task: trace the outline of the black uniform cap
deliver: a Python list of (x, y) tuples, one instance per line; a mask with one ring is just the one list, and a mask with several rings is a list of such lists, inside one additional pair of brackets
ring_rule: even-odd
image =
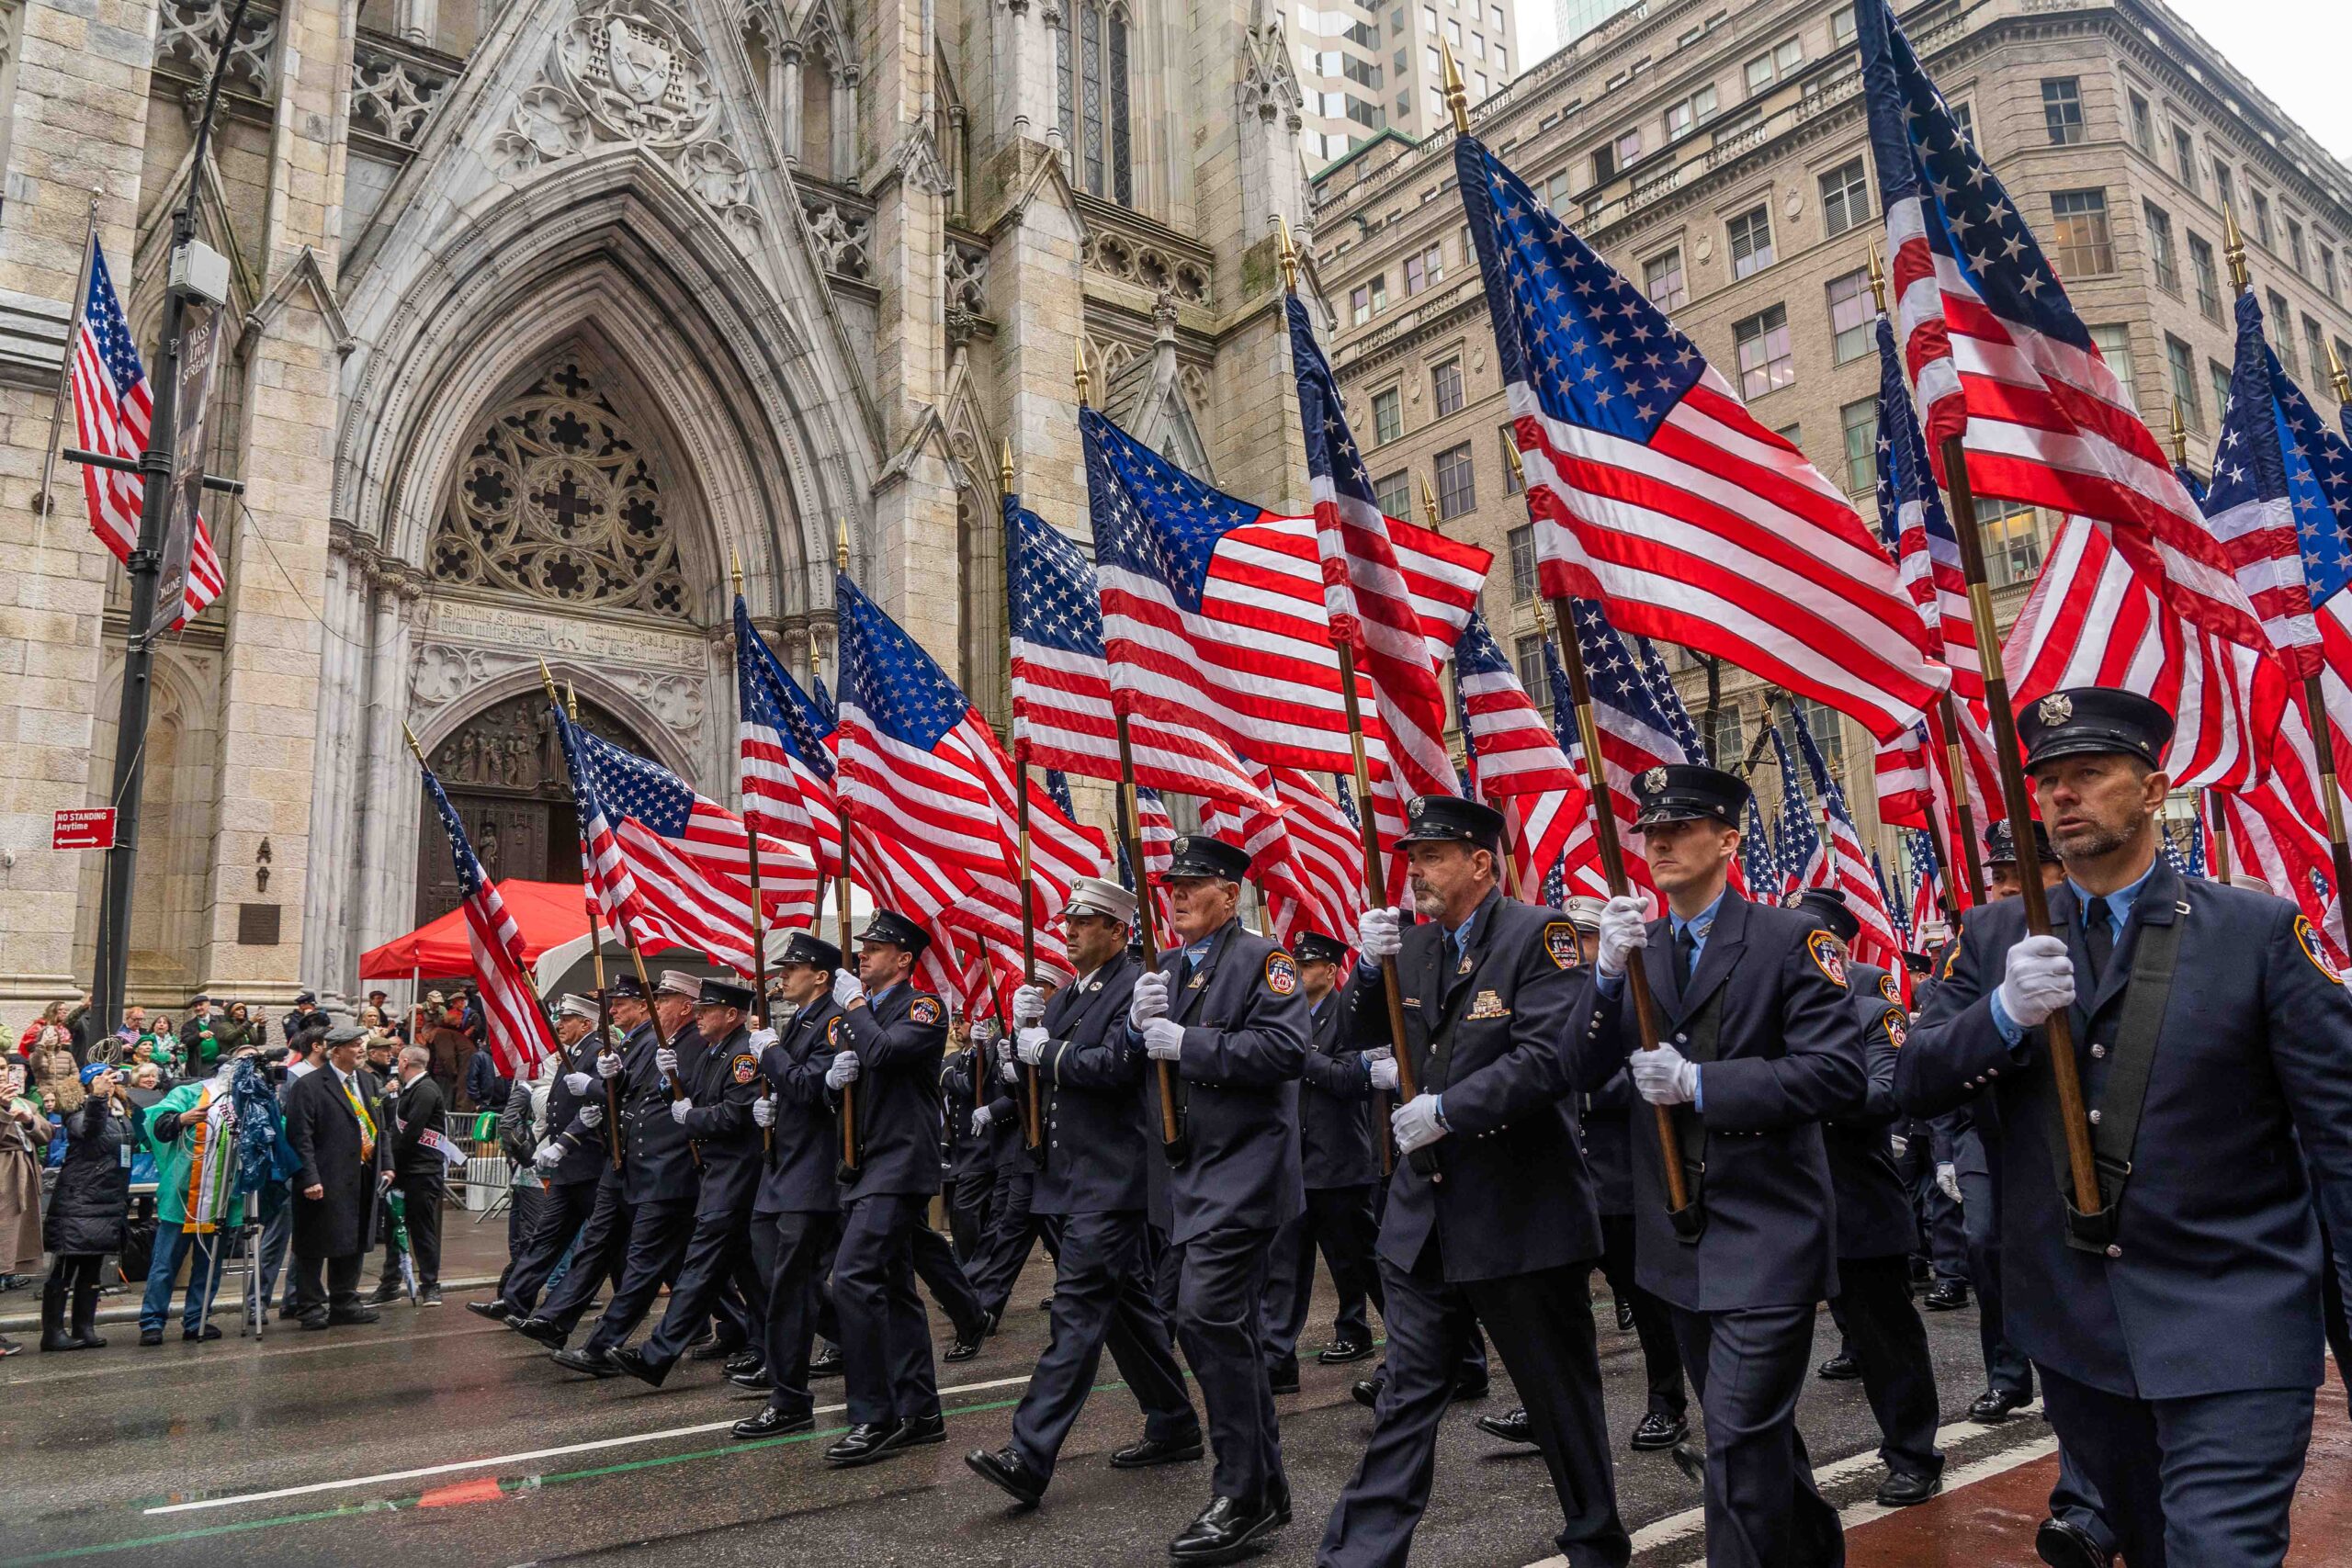
[(1346, 954), (1346, 944), (1334, 938), (1314, 931), (1299, 934), (1293, 945), (1295, 956), (1301, 963), (1323, 962), (1336, 964), (1343, 961)]
[(301, 990), (294, 999), (294, 1005), (299, 1007), (304, 1004), (316, 1005), (316, 997), (314, 992), (308, 990)]
[(748, 1012), (752, 1008), (753, 993), (750, 987), (722, 976), (709, 976), (703, 979), (694, 1005), (698, 1008), (732, 1008)]
[(840, 970), (844, 957), (839, 948), (803, 931), (794, 932), (778, 960), (779, 964), (798, 964), (824, 970)]
[(634, 975), (624, 974), (613, 977), (604, 989), (607, 1000), (631, 999), (643, 1000), (646, 995), (643, 986)]
[(1843, 942), (1850, 944), (1860, 932), (1860, 922), (1841, 892), (1833, 888), (1816, 887), (1801, 890), (1789, 906), (1815, 916), (1824, 927)]
[(895, 911), (878, 908), (872, 913), (865, 930), (857, 934), (856, 941), (862, 943), (874, 942), (897, 946), (918, 958), (930, 945), (931, 938), (915, 921)]
[(1646, 827), (1668, 822), (1712, 819), (1735, 828), (1743, 827), (1743, 813), (1751, 795), (1750, 787), (1735, 774), (1708, 766), (1687, 763), (1666, 763), (1645, 770), (1634, 781), (1637, 807), (1636, 827)]
[[(2005, 818), (1988, 825), (1984, 836), (1987, 864), (2015, 864), (2018, 859), (2012, 823)], [(2030, 825), (2038, 859), (2042, 863), (2053, 863), (2056, 859), (2044, 823), (2035, 818)]]
[(2086, 686), (2054, 691), (2018, 712), (2017, 725), (2029, 770), (2041, 762), (2073, 755), (2121, 754), (2138, 757), (2152, 767), (2159, 767), (2175, 728), (2174, 717), (2150, 697), (2118, 688)]
[(1248, 876), (1251, 856), (1244, 850), (1202, 832), (1174, 838), (1170, 866), (1159, 875), (1161, 882), (1182, 878), (1210, 878), (1238, 883)]
[(1460, 796), (1428, 795), (1412, 797), (1408, 806), (1408, 831), (1397, 840), (1401, 845), (1420, 842), (1461, 842), (1495, 851), (1499, 844), (1504, 826), (1503, 815), (1485, 804)]

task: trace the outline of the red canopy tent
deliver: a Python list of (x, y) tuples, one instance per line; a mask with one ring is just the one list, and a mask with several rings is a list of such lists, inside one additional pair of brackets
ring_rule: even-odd
[[(471, 976), (473, 963), (464, 913), (460, 908), (363, 954), (358, 967), (361, 978), (405, 979), (413, 975), (430, 977)], [(507, 911), (518, 926), (523, 944), (522, 960), (527, 966), (547, 949), (587, 936), (589, 922), (581, 885), (504, 879), (496, 883)]]

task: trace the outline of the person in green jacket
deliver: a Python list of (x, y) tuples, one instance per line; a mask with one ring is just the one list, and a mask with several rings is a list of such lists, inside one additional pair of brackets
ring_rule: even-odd
[(182, 1021), (179, 1035), (185, 1055), (186, 1069), (191, 1076), (209, 1077), (221, 1054), (218, 1031), (222, 1021), (214, 1015), (211, 999), (206, 994), (192, 998)]

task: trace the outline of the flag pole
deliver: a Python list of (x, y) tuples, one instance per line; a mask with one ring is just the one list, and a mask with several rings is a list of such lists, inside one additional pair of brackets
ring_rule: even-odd
[[(610, 1034), (610, 1012), (606, 976), (602, 951), (601, 906), (594, 889), (583, 877), (583, 900), (591, 924), (593, 972), (597, 993), (597, 1033), (599, 1055), (610, 1054), (615, 1050)], [(618, 1077), (604, 1078), (607, 1122), (607, 1139), (613, 1169), (621, 1169), (622, 1156), (618, 1133), (619, 1103)], [(576, 690), (567, 682), (565, 689), (567, 717), (577, 724)]]
[[(844, 963), (854, 963), (851, 955), (852, 874), (852, 827), (848, 788), (837, 764), (835, 784), (841, 869), (835, 890), (838, 938)], [(843, 1172), (855, 1173), (859, 1167), (855, 1082), (842, 1084), (840, 1092), (839, 1119), (842, 1143), (840, 1167)], [(837, 575), (845, 578), (850, 565), (850, 547), (845, 517), (837, 516), (835, 557)], [(838, 623), (839, 601), (836, 595), (836, 685), (842, 679)], [(812, 681), (818, 646), (811, 632)], [(842, 696), (837, 690), (835, 697), (837, 707)]]
[[(2230, 876), (2228, 845), (2217, 790), (2209, 788), (2198, 793), (2201, 808), (2211, 819), (2211, 868), (2216, 880), (2226, 883)], [(2175, 468), (2184, 474), (2188, 472), (2188, 433), (2181, 399), (2177, 394), (2171, 400), (2168, 439)], [(2331, 366), (2335, 364), (2331, 346)]]
[[(738, 747), (738, 790), (745, 829), (750, 891), (755, 1006), (752, 1017), (754, 1027), (764, 1026), (769, 1007), (765, 947), (766, 927), (758, 829), (753, 823), (751, 799), (744, 786), (741, 766), (741, 750)], [(744, 580), (739, 556), (730, 545), (730, 571), (737, 602), (742, 603)], [(773, 1165), (775, 1151), (773, 1123), (762, 1129), (763, 1156)], [(763, 1098), (773, 1101), (773, 1085), (762, 1074)], [(735, 650), (739, 671), (751, 650), (741, 647)]]
[[(672, 1043), (654, 1007), (654, 991), (643, 959), (640, 943), (630, 923), (625, 918), (616, 926), (629, 954), (647, 1003), (649, 1020), (658, 1049), (670, 1051)], [(563, 711), (562, 702), (545, 660), (539, 660), (544, 689), (560, 715)], [(663, 1075), (670, 1100), (673, 1102), (685, 1097), (684, 1087), (674, 1070)], [(692, 1162), (698, 1170), (703, 1167), (697, 1143), (689, 1138), (687, 1145)], [(617, 1145), (620, 1131), (616, 1119), (611, 1130), (611, 1138)], [(608, 1088), (608, 1101), (617, 1092)], [(616, 1080), (606, 1079), (608, 1086)]]
[[(1022, 959), (1024, 987), (1036, 985), (1036, 953), (1029, 775), (1026, 750), (1015, 725), (1012, 750), (1018, 840)], [(1019, 1101), (1025, 1147), (1034, 1162), (1043, 1144), (1039, 1077), (1035, 1065), (1022, 1066), (1023, 1093)], [(1000, 468), (1001, 494), (1008, 500), (1014, 495), (1015, 472), (1009, 439), (1001, 444)], [(1012, 582), (1014, 538), (1008, 529), (1003, 555), (1009, 597)], [(987, 963), (985, 949), (982, 957), (984, 970)]]
[[(1340, 683), (1349, 736), (1368, 901), (1374, 909), (1389, 908), (1374, 796), (1371, 788), (1352, 643), (1332, 627), (1331, 642), (1337, 656)], [(1402, 983), (1396, 955), (1383, 956), (1380, 964), (1399, 1100), (1408, 1103), (1419, 1093), (1405, 1029)], [(1278, 218), (1281, 264), (1286, 295), (1295, 295), (1299, 260), (1286, 225)], [(1414, 1168), (1433, 1182), (1443, 1179), (1434, 1151), (1425, 1146), (1408, 1156)]]
[(99, 200), (103, 186), (94, 186), (90, 192), (87, 228), (74, 288), (73, 310), (53, 398), (41, 484), (33, 502), (37, 517), (42, 524), (57, 511), (52, 486), (62, 411), (72, 399), (71, 385), (73, 365), (85, 322), (87, 299), (97, 243)]
[[(1140, 804), (1133, 761), (1128, 716), (1117, 704), (1114, 690), (1114, 716), (1120, 777), (1116, 823), (1136, 886), (1138, 931), (1146, 973), (1158, 973), (1159, 944), (1155, 915), (1140, 835)], [(1154, 1060), (1163, 1153), (1171, 1167), (1182, 1164), (1189, 1156), (1189, 1138), (1178, 1109), (1174, 1076), (1167, 1060)], [(1073, 376), (1080, 409), (1088, 409), (1091, 387), (1082, 333), (1073, 344)]]

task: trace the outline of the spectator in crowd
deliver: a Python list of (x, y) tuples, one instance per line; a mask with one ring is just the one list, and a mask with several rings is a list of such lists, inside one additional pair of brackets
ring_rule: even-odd
[(142, 1114), (159, 1102), (165, 1093), (159, 1070), (151, 1063), (129, 1070), (127, 1095), (133, 1110)]
[(375, 1323), (379, 1314), (361, 1301), (357, 1288), (364, 1259), (372, 1247), (379, 1195), (391, 1178), (378, 1117), (380, 1089), (360, 1064), (362, 1031), (347, 1025), (329, 1032), (326, 1065), (290, 1085), (284, 1097), (287, 1134), (299, 1160), (292, 1228), (297, 1319), (305, 1330), (322, 1330), (335, 1325)]
[(26, 1066), (32, 1086), (46, 1112), (62, 1117), (78, 1108), (84, 1097), (80, 1065), (74, 1058), (61, 1010), (68, 1004), (54, 1004), (33, 1027), (40, 1032), (31, 1047)]
[(319, 1014), (315, 994), (308, 989), (298, 993), (292, 1010), (281, 1019), (281, 1032), (289, 1041), (300, 1032), (314, 1023), (322, 1023), (327, 1021)]
[(17, 1042), (17, 1054), (30, 1061), (45, 1048), (63, 1050), (74, 1056), (76, 1071), (81, 1064), (73, 1027), (83, 1009), (79, 1004), (66, 999), (50, 1004), (23, 1032)]
[(368, 1069), (381, 1081), (389, 1082), (393, 1076), (401, 1042), (392, 1033), (370, 1028), (367, 1015), (370, 1010), (363, 1010), (360, 1024), (368, 1032), (363, 1038), (363, 1061)]
[[(0, 1277), (14, 1278), (38, 1269), (41, 1258), (40, 1174), (42, 1157), (50, 1139), (50, 1123), (35, 1100), (27, 1096), (23, 1064), (11, 1061), (0, 1068)], [(0, 1337), (0, 1356), (14, 1355), (23, 1347)]]
[[(439, 1086), (427, 1073), (428, 1055), (424, 1047), (409, 1045), (400, 1051), (398, 1078), (384, 1093), (385, 1136), (390, 1145), (390, 1187), (402, 1194), (411, 1251), (416, 1266), (419, 1305), (442, 1305), (438, 1280), (441, 1246), (441, 1209), (447, 1163), (441, 1152), (442, 1121), (447, 1105)], [(379, 1303), (396, 1300), (401, 1292), (397, 1255), (388, 1234), (384, 1271), (373, 1297)]]
[(132, 1172), (130, 1156), (136, 1135), (123, 1078), (118, 1070), (94, 1064), (81, 1070), (78, 1086), (87, 1089), (80, 1104), (63, 1118), (68, 1148), (51, 1197), (43, 1230), (43, 1243), (55, 1258), (43, 1292), (41, 1350), (45, 1352), (102, 1348), (107, 1342), (94, 1330), (104, 1257), (125, 1247)]
[(283, 1081), (288, 1087), (319, 1068), (324, 1063), (327, 1029), (322, 1024), (313, 1024), (288, 1037)]
[(249, 1007), (242, 1001), (228, 1005), (224, 1018), (215, 1023), (215, 1034), (218, 1046), (217, 1059), (232, 1057), (247, 1045), (261, 1046), (266, 1043), (266, 1029), (265, 1024), (251, 1018)]
[(428, 998), (427, 1035), (423, 1043), (429, 1054), (429, 1073), (442, 1089), (445, 1103), (455, 1104), (466, 1074), (471, 1042), (462, 1030), (463, 998), (442, 1004), (438, 991)]
[(218, 1027), (220, 1021), (214, 1015), (212, 1002), (209, 996), (199, 995), (191, 999), (178, 1031), (184, 1072), (189, 1077), (206, 1077), (211, 1074), (220, 1056)]
[(512, 1080), (503, 1076), (488, 1044), (481, 1043), (474, 1046), (467, 1064), (466, 1100), (460, 1103), (460, 1109), (497, 1111), (504, 1106), (513, 1087)]
[(146, 1009), (135, 1004), (125, 1008), (123, 1025), (97, 1045), (98, 1058), (112, 1066), (122, 1066), (131, 1061), (133, 1047), (147, 1032)]
[(227, 1249), (220, 1226), (229, 1209), (236, 1165), (234, 1109), (229, 1090), (233, 1057), (222, 1062), (212, 1076), (171, 1088), (143, 1116), (143, 1142), (155, 1159), (157, 1232), (141, 1305), (140, 1345), (160, 1346), (175, 1285), (184, 1262), (189, 1268), (181, 1335), (186, 1341), (218, 1339), (221, 1334), (208, 1320)]

